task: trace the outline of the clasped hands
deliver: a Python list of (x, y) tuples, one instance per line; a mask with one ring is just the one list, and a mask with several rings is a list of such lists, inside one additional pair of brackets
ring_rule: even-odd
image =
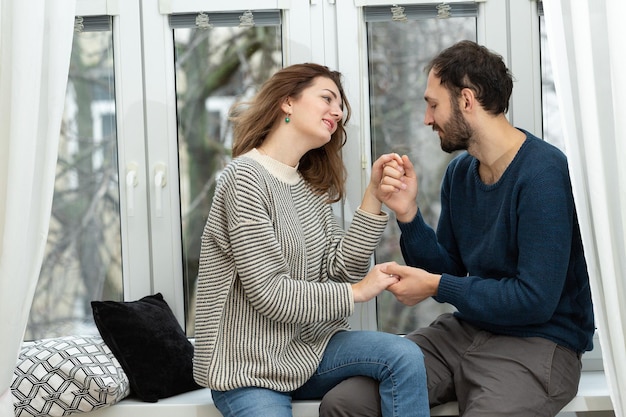
[(437, 295), (437, 290), (440, 279), (440, 275), (430, 273), (423, 269), (398, 264), (395, 262), (380, 264), (383, 272), (397, 277), (397, 281), (385, 288), (395, 296), (397, 300), (406, 305), (413, 306), (426, 299)]
[(430, 273), (422, 269), (401, 265), (395, 262), (386, 262), (375, 265), (362, 280), (352, 285), (353, 294), (355, 302), (365, 302), (370, 300), (386, 289), (392, 293), (401, 303), (411, 306), (416, 304), (429, 297), (436, 295), (438, 285), (440, 276)]
[(396, 214), (396, 218), (402, 222), (409, 222), (414, 218), (417, 213), (417, 205), (416, 200), (418, 192), (418, 186), (417, 177), (412, 163), (406, 155), (401, 156), (394, 153), (383, 155), (375, 161), (372, 168), (372, 172), (369, 186), (376, 190), (375, 194), (377, 198)]

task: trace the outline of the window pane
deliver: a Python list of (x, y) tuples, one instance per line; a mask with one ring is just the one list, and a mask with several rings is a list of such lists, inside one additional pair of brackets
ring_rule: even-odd
[(565, 152), (563, 133), (561, 127), (559, 108), (554, 81), (554, 77), (547, 40), (547, 36), (544, 17), (542, 13), (539, 18), (541, 50), (540, 51), (541, 57), (540, 61), (541, 65), (542, 91), (542, 110), (543, 132), (543, 139), (558, 147)]
[[(476, 40), (476, 17), (455, 17), (446, 19), (424, 19), (420, 20), (372, 22), (367, 24), (369, 66), (372, 161), (385, 153), (393, 151), (402, 154), (407, 154), (414, 164), (419, 180), (418, 204), (426, 220), (431, 226), (436, 227), (440, 210), (439, 191), (444, 171), (452, 156), (441, 150), (438, 137), (429, 126), (422, 124), (426, 106), (423, 99), (427, 78), (424, 67), (433, 56), (446, 47), (462, 39)], [(436, 316), (445, 311), (451, 311), (452, 307), (429, 299), (413, 307), (407, 307), (396, 301), (392, 293), (384, 292), (377, 299), (378, 329), (386, 332), (404, 334), (418, 327), (428, 325)], [(376, 262), (396, 261), (403, 264), (399, 243), (400, 232), (393, 214), (376, 254)]]
[(51, 219), (45, 256), (30, 314), (26, 336), (26, 340), (73, 334), (97, 334), (89, 301), (104, 299), (119, 300), (123, 299), (116, 126), (114, 92), (112, 31), (108, 30), (95, 32), (87, 31), (75, 34), (74, 39), (61, 133)]
[(208, 30), (183, 28), (174, 29), (176, 68), (176, 85), (178, 120), (178, 137), (183, 244), (183, 265), (186, 313), (186, 331), (189, 336), (193, 335), (195, 296), (201, 237), (213, 195), (216, 177), (230, 160), (232, 141), (232, 136), (227, 119), (229, 108), (236, 100), (253, 95), (261, 84), (282, 66), (282, 52), (280, 25), (246, 27), (226, 27), (216, 26)]

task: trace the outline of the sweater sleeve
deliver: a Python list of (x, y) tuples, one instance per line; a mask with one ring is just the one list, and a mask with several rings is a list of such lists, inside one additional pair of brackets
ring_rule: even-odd
[(371, 256), (379, 243), (388, 220), (388, 214), (382, 213), (377, 215), (366, 212), (358, 208), (350, 225), (345, 233), (337, 223), (330, 209), (326, 220), (329, 227), (329, 242), (328, 273), (329, 279), (340, 282), (358, 282), (369, 272)]

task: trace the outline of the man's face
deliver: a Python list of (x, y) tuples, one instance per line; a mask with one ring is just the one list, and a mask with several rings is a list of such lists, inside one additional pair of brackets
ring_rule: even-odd
[(470, 140), (473, 135), (473, 130), (464, 117), (457, 99), (451, 99), (449, 91), (445, 87), (440, 84), (440, 79), (434, 75), (433, 71), (431, 70), (428, 77), (427, 87), (424, 96), (427, 105), (424, 120), (424, 124), (432, 126), (433, 130), (438, 132), (440, 139), (440, 144), (443, 151), (450, 153), (459, 150), (467, 150), (469, 145)]

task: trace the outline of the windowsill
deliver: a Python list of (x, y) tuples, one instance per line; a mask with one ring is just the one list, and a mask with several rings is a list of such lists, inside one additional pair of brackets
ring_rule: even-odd
[[(215, 417), (222, 417), (214, 406), (208, 389), (201, 389), (160, 400), (156, 403), (148, 403), (132, 398), (128, 398), (112, 406), (91, 412), (89, 417), (122, 417), (130, 415), (134, 417), (169, 417), (173, 415), (180, 417), (194, 416)], [(581, 378), (578, 394), (561, 412), (580, 412), (611, 411), (613, 408), (608, 389), (608, 385), (603, 371), (583, 371)], [(318, 417), (319, 401), (294, 401), (293, 406), (293, 417)], [(431, 416), (453, 416), (458, 415), (458, 408), (456, 403), (448, 403), (431, 409)]]

